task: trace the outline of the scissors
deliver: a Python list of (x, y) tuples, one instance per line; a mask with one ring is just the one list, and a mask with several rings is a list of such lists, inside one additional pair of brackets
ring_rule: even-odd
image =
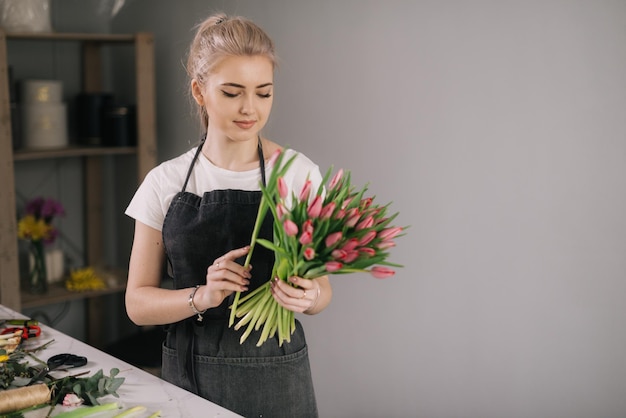
[(5, 334), (13, 333), (17, 331), (22, 330), (22, 336), (21, 334), (22, 339), (26, 340), (29, 338), (38, 337), (41, 333), (41, 328), (36, 325), (26, 325), (22, 327), (13, 327), (4, 329), (0, 334), (4, 335)]
[(47, 365), (42, 369), (28, 382), (27, 386), (32, 384), (42, 379), (50, 372), (56, 369), (65, 370), (86, 365), (88, 361), (86, 357), (63, 352), (62, 354), (58, 354), (51, 357), (47, 360)]

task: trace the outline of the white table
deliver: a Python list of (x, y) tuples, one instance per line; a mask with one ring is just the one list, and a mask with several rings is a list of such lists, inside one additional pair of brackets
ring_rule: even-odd
[[(118, 390), (119, 398), (109, 396), (98, 399), (102, 403), (115, 401), (125, 408), (142, 405), (147, 408), (143, 415), (133, 415), (134, 418), (146, 417), (157, 411), (161, 411), (161, 417), (171, 417), (192, 418), (196, 417), (209, 418), (217, 418), (240, 417), (239, 415), (167, 382), (151, 374), (45, 325), (41, 325), (42, 332), (41, 336), (28, 343), (38, 346), (51, 340), (55, 340), (43, 350), (35, 354), (39, 359), (46, 360), (55, 354), (70, 353), (87, 357), (88, 361), (87, 366), (71, 369), (65, 372), (51, 372), (51, 376), (62, 377), (67, 373), (76, 374), (85, 371), (89, 371), (91, 375), (101, 369), (107, 376), (112, 368), (118, 368), (120, 372), (119, 377), (124, 377), (125, 381)], [(24, 316), (0, 304), (0, 319), (24, 319)], [(49, 407), (25, 414), (26, 418), (42, 418), (46, 416)], [(53, 416), (64, 410), (59, 404), (55, 409)], [(110, 415), (98, 415), (99, 418), (112, 416), (122, 411), (112, 411)]]

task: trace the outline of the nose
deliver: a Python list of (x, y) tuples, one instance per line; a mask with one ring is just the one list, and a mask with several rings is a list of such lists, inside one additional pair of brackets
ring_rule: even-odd
[(249, 115), (253, 113), (254, 106), (253, 105), (253, 99), (252, 95), (244, 95), (243, 98), (241, 105), (240, 112), (244, 115)]

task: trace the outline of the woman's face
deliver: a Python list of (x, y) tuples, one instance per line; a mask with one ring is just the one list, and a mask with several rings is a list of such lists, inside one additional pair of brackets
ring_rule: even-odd
[(208, 130), (210, 134), (222, 135), (233, 141), (243, 141), (257, 138), (258, 133), (266, 124), (270, 113), (273, 101), (273, 64), (266, 56), (230, 56), (223, 59), (215, 66), (213, 72), (208, 75), (204, 86), (200, 86), (196, 80), (192, 81), (192, 92), (199, 105), (204, 106), (209, 117), (209, 125)]

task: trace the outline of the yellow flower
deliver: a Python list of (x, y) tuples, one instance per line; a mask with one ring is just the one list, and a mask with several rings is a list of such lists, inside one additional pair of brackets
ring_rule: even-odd
[(29, 239), (35, 241), (46, 239), (52, 235), (53, 227), (42, 219), (38, 219), (32, 215), (25, 215), (18, 223), (18, 237), (22, 239)]
[(95, 272), (93, 268), (89, 267), (83, 269), (73, 270), (70, 275), (70, 278), (66, 280), (65, 285), (66, 289), (72, 291), (81, 291), (105, 289), (106, 287), (105, 282)]

